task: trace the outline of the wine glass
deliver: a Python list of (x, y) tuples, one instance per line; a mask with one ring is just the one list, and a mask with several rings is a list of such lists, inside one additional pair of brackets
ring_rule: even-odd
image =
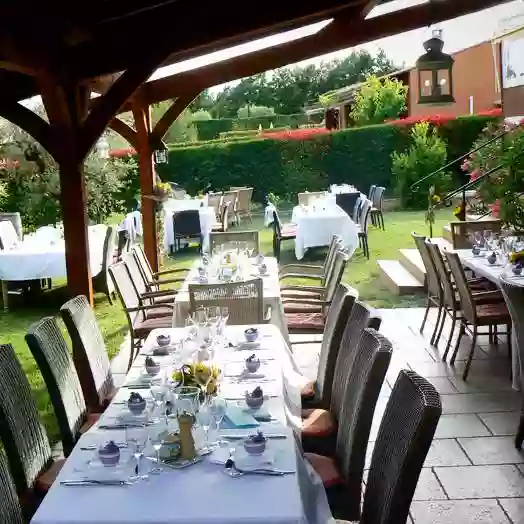
[(226, 413), (227, 409), (227, 401), (223, 398), (218, 396), (214, 396), (209, 401), (209, 409), (210, 411), (216, 426), (216, 430), (219, 431), (220, 426), (223, 419)]
[(145, 426), (141, 425), (136, 426), (126, 426), (125, 433), (125, 437), (127, 445), (132, 451), (136, 462), (135, 467), (134, 475), (130, 477), (130, 480), (135, 481), (143, 480), (148, 478), (148, 475), (141, 471), (141, 460), (143, 456), (145, 447), (147, 440), (147, 434)]
[(486, 246), (490, 249), (492, 248), (493, 234), (491, 230), (484, 230), (483, 233), (484, 241)]
[(197, 419), (198, 422), (204, 431), (204, 443), (202, 451), (209, 451), (209, 431), (213, 418), (209, 404), (207, 400), (202, 403), (198, 412)]
[(155, 453), (156, 466), (152, 469), (150, 471), (151, 474), (161, 474), (164, 470), (161, 465), (160, 454), (160, 450), (162, 446), (163, 442), (162, 433), (157, 433), (159, 434), (154, 434), (150, 437), (150, 441)]
[[(150, 389), (152, 397), (154, 401), (155, 411), (161, 412), (165, 399), (166, 389), (162, 379), (154, 379), (151, 381), (151, 385)], [(156, 419), (160, 421), (160, 416)]]

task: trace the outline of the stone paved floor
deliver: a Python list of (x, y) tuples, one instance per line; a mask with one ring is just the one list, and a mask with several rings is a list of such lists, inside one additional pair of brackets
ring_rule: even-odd
[[(413, 369), (432, 382), (441, 395), (443, 411), (434, 439), (423, 469), (411, 508), (411, 516), (413, 524), (488, 524), (524, 524), (524, 454), (514, 449), (513, 440), (519, 418), (520, 394), (511, 390), (510, 365), (506, 343), (502, 339), (498, 345), (490, 347), (486, 337), (480, 337), (467, 382), (463, 382), (461, 376), (470, 342), (465, 336), (454, 368), (440, 361), (446, 340), (444, 334), (438, 349), (430, 347), (429, 341), (434, 325), (429, 321), (422, 336), (419, 331), (424, 309), (381, 309), (383, 321), (380, 331), (393, 342), (394, 350), (390, 367), (377, 406), (371, 432), (366, 464), (368, 468), (374, 442), (386, 403), (399, 370), (403, 368)], [(305, 373), (313, 376), (319, 344), (295, 346), (294, 352)], [(444, 330), (446, 337), (450, 329), (448, 324)]]

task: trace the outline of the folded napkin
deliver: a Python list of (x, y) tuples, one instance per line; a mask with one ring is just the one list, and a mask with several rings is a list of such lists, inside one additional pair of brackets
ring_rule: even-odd
[(259, 426), (259, 422), (248, 412), (233, 404), (229, 404), (226, 412), (225, 417), (234, 427), (239, 428), (255, 428)]
[(240, 401), (239, 404), (240, 409), (246, 413), (250, 414), (254, 418), (258, 421), (258, 420), (262, 421), (271, 419), (271, 415), (268, 409), (264, 403), (259, 409), (255, 410), (249, 407), (244, 401)]
[(253, 342), (241, 341), (237, 341), (239, 342), (233, 344), (235, 349), (240, 350), (249, 350), (262, 349), (266, 349), (261, 347), (261, 343), (258, 341)]

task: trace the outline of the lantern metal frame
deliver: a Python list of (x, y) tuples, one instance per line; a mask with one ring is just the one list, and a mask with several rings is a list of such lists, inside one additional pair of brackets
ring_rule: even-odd
[[(418, 104), (439, 104), (454, 103), (455, 99), (453, 95), (453, 72), (454, 58), (442, 51), (444, 43), (441, 36), (442, 32), (434, 29), (432, 38), (424, 42), (424, 48), (426, 52), (417, 60), (416, 65), (418, 77)], [(431, 73), (431, 92), (428, 96), (424, 94), (423, 75), (428, 72)], [(449, 93), (443, 94), (441, 84), (439, 78), (445, 71), (449, 85)]]
[(155, 150), (153, 155), (155, 164), (167, 164), (168, 162), (167, 148), (162, 148), (161, 149), (157, 149)]

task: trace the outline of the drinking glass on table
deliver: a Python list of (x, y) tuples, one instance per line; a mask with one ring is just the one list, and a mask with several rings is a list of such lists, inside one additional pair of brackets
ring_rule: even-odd
[[(161, 419), (160, 415), (162, 412), (162, 407), (164, 406), (166, 391), (166, 387), (162, 378), (155, 378), (151, 380), (151, 385), (150, 389), (152, 397), (154, 401), (154, 405), (156, 409), (153, 410), (159, 413), (158, 417), (156, 418), (159, 422)], [(155, 413), (152, 414), (156, 417)]]
[(484, 241), (486, 246), (490, 249), (492, 248), (493, 234), (491, 230), (484, 230), (483, 233)]
[(210, 408), (209, 403), (209, 399), (206, 399), (201, 405), (198, 411), (197, 417), (197, 421), (204, 431), (204, 442), (202, 451), (207, 451), (209, 448), (209, 431), (213, 418)]
[(146, 427), (142, 425), (138, 426), (127, 426), (125, 430), (125, 437), (128, 448), (132, 450), (135, 461), (134, 475), (130, 476), (130, 480), (135, 481), (143, 480), (148, 478), (148, 474), (142, 471), (142, 459), (147, 441), (147, 434)]
[(161, 474), (164, 470), (161, 465), (160, 452), (163, 442), (162, 432), (156, 433), (150, 436), (150, 441), (155, 453), (156, 466), (149, 472), (152, 474)]
[(219, 430), (222, 421), (226, 413), (227, 407), (227, 401), (223, 398), (219, 396), (216, 396), (209, 399), (209, 409), (215, 423), (217, 431)]

